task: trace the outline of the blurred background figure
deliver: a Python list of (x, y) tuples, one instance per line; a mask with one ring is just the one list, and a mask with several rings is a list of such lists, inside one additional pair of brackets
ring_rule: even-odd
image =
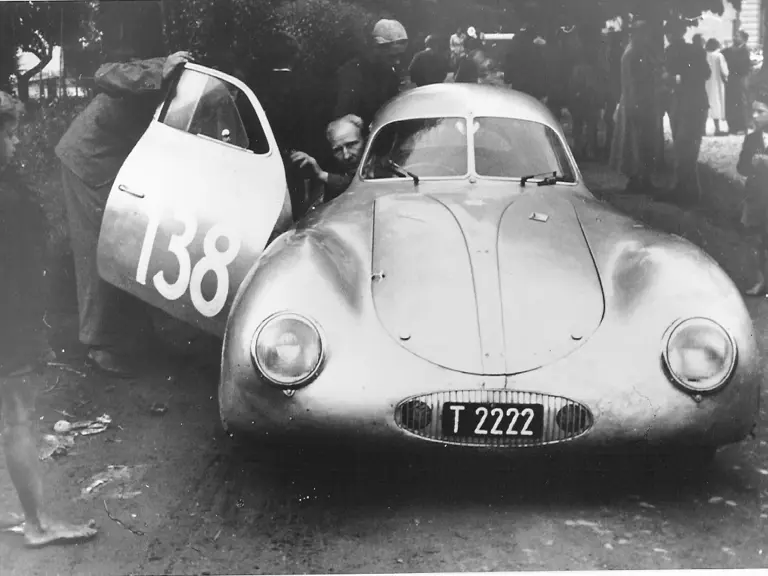
[(415, 54), (409, 67), (410, 80), (420, 87), (426, 85), (444, 82), (450, 70), (450, 66), (448, 58), (440, 49), (441, 44), (436, 36), (430, 35), (425, 38), (425, 49)]
[(722, 51), (727, 63), (729, 74), (726, 86), (725, 96), (726, 118), (730, 134), (745, 134), (751, 120), (751, 111), (749, 107), (747, 93), (747, 82), (752, 66), (747, 43), (749, 36), (745, 31), (739, 30), (734, 34), (733, 45)]
[(465, 57), (466, 53), (465, 43), (466, 39), (466, 35), (462, 27), (458, 27), (455, 33), (450, 38), (450, 44), (449, 42), (451, 57), (451, 63), (454, 71), (456, 71), (461, 60)]
[(401, 80), (399, 70), (400, 61), (408, 45), (408, 35), (402, 24), (396, 20), (382, 19), (375, 24), (371, 36), (371, 43), (366, 53), (350, 60), (339, 69), (337, 81), (337, 99), (332, 118), (339, 118), (348, 114), (358, 115), (367, 126), (372, 121), (375, 114), (387, 101), (398, 94)]
[(513, 89), (526, 93), (540, 100), (546, 98), (548, 91), (548, 64), (545, 52), (545, 45), (541, 42), (539, 34), (530, 24), (526, 23), (522, 29), (511, 39), (508, 51), (503, 63), (504, 82)]
[(711, 38), (706, 42), (707, 59), (710, 69), (711, 74), (706, 83), (706, 88), (709, 107), (709, 118), (713, 119), (716, 136), (726, 135), (728, 133), (722, 130), (721, 123), (725, 118), (725, 88), (729, 74), (728, 66), (725, 58), (720, 50), (720, 43), (716, 38)]
[(477, 83), (485, 76), (487, 59), (483, 49), (475, 49), (460, 61), (454, 80), (457, 83)]
[(628, 177), (627, 192), (650, 194), (654, 188), (652, 178), (656, 161), (656, 125), (658, 118), (658, 105), (657, 90), (659, 86), (662, 66), (654, 51), (652, 31), (646, 21), (638, 19), (630, 23), (630, 39), (621, 61), (621, 99), (616, 113), (617, 121), (611, 153), (611, 167)]

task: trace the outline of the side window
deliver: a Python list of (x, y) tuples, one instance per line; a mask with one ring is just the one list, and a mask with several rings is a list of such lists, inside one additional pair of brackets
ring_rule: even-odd
[(269, 144), (258, 116), (247, 95), (241, 92), (236, 86), (210, 75), (193, 70), (184, 70), (174, 88), (172, 99), (164, 107), (158, 120), (169, 126), (203, 138), (225, 143), (263, 155), (269, 151)]

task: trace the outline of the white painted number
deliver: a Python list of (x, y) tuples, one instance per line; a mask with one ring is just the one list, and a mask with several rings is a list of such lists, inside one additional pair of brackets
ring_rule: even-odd
[[(206, 233), (203, 243), (204, 255), (193, 268), (189, 248), (197, 233), (198, 225), (194, 217), (186, 213), (177, 212), (174, 218), (183, 225), (182, 233), (172, 235), (167, 249), (177, 258), (179, 270), (177, 279), (171, 283), (166, 279), (164, 271), (160, 271), (152, 277), (154, 286), (163, 297), (171, 301), (179, 300), (189, 289), (191, 301), (200, 314), (207, 317), (214, 317), (225, 307), (230, 285), (228, 267), (235, 259), (241, 247), (241, 240), (230, 234), (220, 225), (215, 225)], [(136, 279), (141, 285), (146, 285), (150, 258), (160, 224), (160, 216), (153, 211), (149, 216), (149, 220), (137, 266)], [(208, 301), (202, 293), (203, 280), (208, 273), (213, 273), (216, 278), (216, 290), (214, 296)], [(218, 245), (220, 240), (227, 241), (226, 250), (220, 251)]]
[(191, 270), (191, 261), (188, 248), (195, 237), (197, 230), (197, 222), (187, 214), (177, 213), (175, 218), (184, 224), (184, 229), (180, 235), (172, 235), (167, 250), (176, 256), (179, 266), (178, 279), (173, 283), (166, 282), (164, 270), (159, 272), (153, 278), (154, 284), (159, 293), (165, 298), (172, 301), (179, 299), (186, 292), (189, 285)]
[(484, 435), (488, 434), (488, 431), (481, 429), (488, 415), (488, 410), (484, 407), (480, 407), (476, 409), (476, 415), (482, 415), (481, 419), (476, 428), (475, 433), (480, 435)]
[[(190, 290), (191, 300), (198, 311), (206, 317), (214, 317), (224, 306), (229, 290), (229, 277), (227, 267), (236, 257), (240, 248), (240, 239), (234, 239), (224, 231), (223, 227), (216, 225), (209, 230), (204, 240), (204, 256), (197, 264), (192, 272)], [(202, 283), (205, 276), (209, 272), (213, 272), (217, 279), (215, 296), (210, 300), (206, 300), (202, 293)], [(228, 246), (224, 252), (218, 250), (217, 243), (221, 239), (226, 239)]]
[(146, 231), (141, 251), (137, 269), (136, 279), (140, 284), (145, 285), (148, 271), (148, 267), (153, 245), (154, 244), (160, 221), (158, 214), (153, 211), (149, 215), (149, 222)]

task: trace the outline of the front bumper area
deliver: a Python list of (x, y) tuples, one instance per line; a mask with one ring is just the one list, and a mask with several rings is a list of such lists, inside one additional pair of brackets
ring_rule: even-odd
[[(441, 392), (419, 395), (404, 400), (395, 407), (395, 422), (400, 429), (421, 439), (457, 446), (503, 448), (523, 448), (559, 444), (573, 440), (587, 433), (592, 428), (594, 421), (591, 411), (580, 403), (558, 396), (513, 390), (492, 390), (483, 389)], [(541, 406), (543, 410), (541, 434), (533, 437), (525, 437), (518, 428), (509, 432), (510, 420), (504, 426), (493, 428), (493, 417), (487, 427), (480, 427), (484, 434), (466, 434), (459, 436), (449, 434), (450, 423), (446, 423), (443, 414), (448, 403), (471, 404), (482, 404), (496, 406), (523, 405)]]

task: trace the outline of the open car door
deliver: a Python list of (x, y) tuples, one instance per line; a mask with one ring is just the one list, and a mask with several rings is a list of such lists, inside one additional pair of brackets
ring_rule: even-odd
[(216, 335), (223, 335), (232, 299), (243, 280), (271, 238), (291, 226), (292, 217), (284, 166), (262, 106), (244, 83), (223, 73), (188, 63), (181, 72), (146, 132), (123, 164), (110, 193), (101, 228), (98, 252), (98, 265), (101, 278), (170, 314)]

